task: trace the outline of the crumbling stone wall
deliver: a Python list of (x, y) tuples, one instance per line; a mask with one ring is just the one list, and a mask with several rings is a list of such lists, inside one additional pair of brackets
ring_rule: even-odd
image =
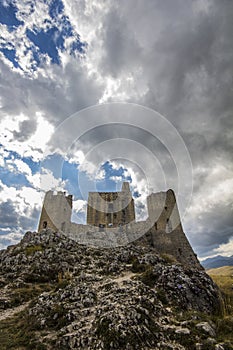
[(166, 192), (162, 192), (154, 193), (150, 194), (147, 198), (147, 204), (149, 217), (151, 221), (155, 223), (155, 227), (158, 230), (163, 230), (167, 232), (171, 232), (176, 228), (182, 229), (179, 213), (174, 192), (170, 189)]
[(72, 195), (65, 196), (65, 192), (59, 192), (56, 194), (53, 193), (53, 191), (48, 191), (45, 196), (39, 223), (38, 231), (40, 232), (42, 229), (49, 228), (56, 230), (61, 230), (66, 233), (69, 229), (69, 225), (71, 221), (72, 205)]
[(123, 183), (122, 192), (109, 192), (99, 193), (93, 192), (89, 193), (87, 216), (87, 225), (79, 224), (71, 222), (72, 200), (72, 196), (67, 196), (62, 192), (55, 194), (51, 191), (46, 193), (38, 230), (49, 228), (62, 231), (72, 238), (80, 243), (106, 247), (125, 245), (134, 241), (140, 240), (154, 248), (157, 253), (168, 254), (174, 256), (178, 262), (188, 266), (194, 266), (201, 268), (198, 260), (190, 245), (181, 225), (179, 213), (174, 192), (171, 189), (166, 192), (152, 193), (147, 199), (149, 217), (145, 221), (135, 222), (134, 202), (129, 187), (129, 183)]
[(168, 233), (162, 230), (158, 231), (153, 228), (151, 228), (146, 235), (148, 241), (151, 246), (154, 247), (157, 252), (161, 254), (168, 254), (174, 256), (176, 260), (184, 265), (190, 266), (200, 267), (200, 264), (195, 253), (194, 252), (184, 232), (180, 229), (176, 229), (173, 231)]

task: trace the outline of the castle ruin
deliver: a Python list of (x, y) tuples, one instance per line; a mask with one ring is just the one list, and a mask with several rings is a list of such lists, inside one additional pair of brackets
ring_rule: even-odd
[(122, 191), (118, 192), (89, 192), (88, 202), (87, 209), (87, 224), (96, 226), (104, 228), (107, 227), (116, 227), (127, 224), (131, 222), (135, 221), (135, 214), (134, 201), (131, 194), (128, 182), (124, 182), (122, 186)]
[(170, 189), (166, 192), (151, 193), (147, 198), (148, 217), (145, 221), (135, 221), (135, 212), (134, 201), (131, 194), (128, 182), (124, 182), (122, 186), (122, 190), (118, 192), (90, 192), (88, 197), (87, 212), (87, 225), (71, 222), (72, 208), (72, 195), (68, 195), (64, 192), (53, 193), (53, 191), (48, 191), (45, 196), (39, 223), (38, 231), (49, 228), (63, 232), (69, 237), (81, 243), (107, 247), (123, 245), (139, 239), (144, 240), (160, 254), (168, 254), (174, 256), (176, 260), (183, 264), (200, 268), (199, 262), (183, 230), (181, 223), (178, 209), (174, 192)]

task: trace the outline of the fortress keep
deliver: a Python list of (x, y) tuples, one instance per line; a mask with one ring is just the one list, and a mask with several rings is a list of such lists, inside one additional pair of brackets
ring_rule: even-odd
[(72, 208), (72, 195), (68, 195), (64, 192), (53, 193), (53, 191), (48, 191), (45, 196), (39, 223), (38, 231), (49, 228), (62, 231), (69, 237), (81, 243), (107, 247), (114, 246), (124, 245), (136, 240), (140, 240), (153, 247), (156, 252), (174, 256), (176, 260), (188, 266), (191, 265), (200, 268), (200, 264), (189, 243), (182, 228), (178, 209), (174, 192), (170, 189), (166, 192), (151, 193), (147, 198), (148, 219), (136, 222), (135, 217), (135, 212), (134, 201), (130, 192), (129, 183), (124, 182), (122, 186), (122, 190), (118, 192), (90, 192), (88, 197), (87, 212), (87, 225), (71, 222)]
[(128, 182), (124, 182), (122, 186), (122, 192), (89, 192), (88, 202), (87, 209), (87, 224), (96, 226), (104, 228), (105, 227), (116, 227), (127, 224), (131, 222), (135, 221), (135, 216), (134, 201), (131, 194)]

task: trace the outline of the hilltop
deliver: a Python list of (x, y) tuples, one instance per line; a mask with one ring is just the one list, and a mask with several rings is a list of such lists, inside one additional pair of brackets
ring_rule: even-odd
[(204, 270), (185, 266), (175, 260), (172, 256), (156, 254), (154, 249), (142, 240), (123, 247), (104, 249), (93, 248), (78, 244), (61, 233), (47, 229), (40, 233), (27, 232), (20, 243), (0, 252), (0, 310), (0, 339), (1, 349), (31, 349), (35, 350), (56, 349), (181, 349), (213, 349), (220, 350), (233, 348), (227, 340), (225, 325), (221, 318), (224, 312), (223, 300), (218, 288)]

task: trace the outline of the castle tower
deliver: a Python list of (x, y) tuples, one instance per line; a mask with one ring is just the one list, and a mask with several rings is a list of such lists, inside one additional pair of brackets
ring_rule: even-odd
[(121, 192), (128, 193), (126, 192), (130, 193), (130, 191), (129, 182), (124, 182), (123, 181), (122, 186)]
[(148, 196), (147, 200), (149, 219), (151, 226), (147, 236), (151, 244), (160, 254), (163, 253), (172, 255), (180, 262), (185, 265), (200, 268), (200, 264), (183, 230), (174, 192), (170, 189), (166, 192), (153, 193)]
[(48, 191), (45, 195), (44, 201), (41, 213), (38, 229), (39, 233), (43, 229), (50, 228), (54, 230), (60, 230), (64, 232), (68, 231), (71, 220), (72, 206), (72, 195), (66, 196), (65, 192), (59, 192), (56, 194), (53, 193), (53, 191)]
[(150, 194), (147, 198), (147, 204), (149, 217), (150, 221), (154, 223), (157, 230), (163, 230), (167, 232), (171, 232), (175, 229), (182, 229), (179, 213), (174, 192), (170, 189), (166, 192), (162, 192), (154, 193)]
[(87, 211), (87, 224), (94, 226), (103, 227), (117, 227), (131, 222), (135, 220), (135, 216), (134, 201), (131, 194), (129, 184), (128, 182), (124, 182), (122, 186), (122, 191), (118, 192), (89, 192)]

